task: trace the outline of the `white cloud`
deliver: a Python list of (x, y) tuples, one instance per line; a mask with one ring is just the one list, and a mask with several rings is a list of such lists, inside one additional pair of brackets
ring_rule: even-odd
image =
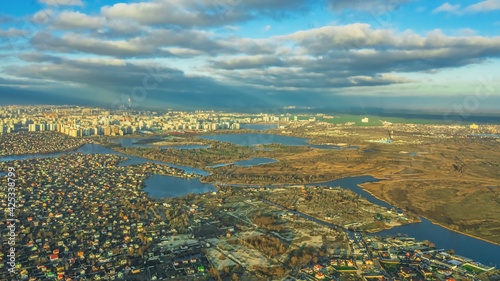
[(274, 16), (281, 16), (291, 11), (302, 11), (306, 9), (307, 0), (253, 0), (249, 1), (237, 0), (153, 0), (149, 2), (127, 3), (119, 3), (101, 8), (101, 13), (109, 18), (116, 18), (132, 20), (136, 21), (142, 24), (156, 25), (167, 24), (181, 26), (223, 26), (252, 19), (257, 17)]
[(459, 30), (458, 31), (458, 35), (461, 36), (467, 37), (474, 36), (478, 34), (478, 32), (479, 31), (468, 28), (464, 28)]
[(465, 10), (465, 11), (470, 12), (487, 12), (496, 10), (500, 10), (500, 0), (487, 0), (468, 6)]
[(461, 14), (460, 10), (461, 6), (460, 4), (453, 5), (447, 2), (432, 11), (434, 12), (433, 13), (445, 12), (454, 14), (459, 15)]
[(191, 57), (198, 56), (203, 54), (203, 52), (195, 50), (185, 48), (181, 48), (174, 47), (170, 48), (160, 48), (160, 49), (175, 55), (179, 57)]
[(457, 15), (462, 15), (465, 13), (471, 13), (488, 12), (498, 10), (500, 10), (500, 0), (486, 0), (481, 2), (462, 8), (460, 4), (453, 5), (447, 2), (434, 10), (433, 9), (433, 13), (445, 12)]
[(112, 58), (99, 58), (95, 57), (93, 58), (81, 58), (76, 60), (76, 61), (86, 63), (98, 64), (105, 65), (121, 66), (125, 66), (127, 64), (125, 60)]
[(38, 2), (48, 5), (53, 6), (83, 6), (83, 2), (80, 0), (38, 0)]
[(104, 18), (90, 16), (79, 12), (72, 12), (66, 11), (59, 14), (54, 20), (52, 24), (52, 27), (59, 30), (68, 30), (84, 28), (87, 29), (97, 29), (104, 25)]
[(112, 18), (134, 20), (142, 24), (172, 24), (182, 26), (210, 26), (223, 25), (228, 23), (235, 22), (249, 17), (235, 8), (234, 9), (220, 10), (212, 3), (202, 3), (210, 1), (181, 0), (172, 0), (168, 1), (162, 0), (156, 0), (158, 1), (133, 3), (118, 3), (111, 6), (105, 6), (101, 8), (101, 13), (107, 17)]
[(0, 37), (18, 37), (27, 35), (28, 32), (27, 31), (14, 28), (9, 28), (8, 30), (4, 30), (0, 29)]
[(51, 9), (44, 9), (35, 13), (32, 17), (32, 21), (36, 23), (45, 24), (45, 23), (49, 22), (52, 17), (53, 13), (53, 10)]

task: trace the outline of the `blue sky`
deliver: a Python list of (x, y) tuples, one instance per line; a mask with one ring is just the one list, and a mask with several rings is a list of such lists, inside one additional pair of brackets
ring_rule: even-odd
[(500, 95), (498, 71), (500, 64), (500, 0), (431, 1), (415, 0), (163, 0), (137, 1), (33, 0), (3, 4), (0, 14), (0, 104), (19, 103), (59, 103), (119, 107), (130, 98), (136, 108), (191, 107), (239, 109), (246, 107), (280, 107), (290, 105), (339, 108), (362, 107), (442, 111), (497, 112)]

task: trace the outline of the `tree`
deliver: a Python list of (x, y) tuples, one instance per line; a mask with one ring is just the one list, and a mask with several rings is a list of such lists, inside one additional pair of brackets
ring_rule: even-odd
[(277, 267), (275, 271), (276, 276), (280, 276), (284, 275), (285, 271), (282, 267)]

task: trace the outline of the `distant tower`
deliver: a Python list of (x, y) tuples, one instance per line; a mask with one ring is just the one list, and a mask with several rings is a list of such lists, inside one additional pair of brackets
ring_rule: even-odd
[(129, 110), (131, 107), (131, 100), (132, 99), (128, 98), (128, 104)]

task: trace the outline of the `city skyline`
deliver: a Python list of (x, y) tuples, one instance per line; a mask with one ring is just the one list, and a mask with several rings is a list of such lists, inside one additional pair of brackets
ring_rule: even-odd
[(0, 96), (3, 104), (62, 104), (93, 105), (108, 108), (117, 108), (130, 105), (135, 108), (255, 108), (297, 106), (333, 108), (370, 108), (465, 112), (470, 113), (498, 112), (498, 78), (494, 72), (499, 67), (500, 39), (498, 33), (500, 2), (495, 0), (441, 1), (394, 0), (388, 1), (246, 1), (230, 0), (208, 1), (137, 1), (122, 3), (115, 1), (40, 0), (22, 1), (24, 5), (6, 4), (0, 17)]

